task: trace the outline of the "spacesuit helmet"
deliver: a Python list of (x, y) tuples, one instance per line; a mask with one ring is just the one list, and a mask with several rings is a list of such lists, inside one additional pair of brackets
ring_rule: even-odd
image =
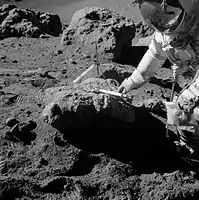
[(163, 33), (173, 33), (180, 29), (180, 27), (185, 25), (184, 24), (185, 20), (191, 22), (185, 18), (191, 19), (194, 18), (197, 12), (195, 11), (198, 4), (199, 0), (136, 0), (139, 5), (139, 9), (144, 21), (151, 27), (156, 30)]

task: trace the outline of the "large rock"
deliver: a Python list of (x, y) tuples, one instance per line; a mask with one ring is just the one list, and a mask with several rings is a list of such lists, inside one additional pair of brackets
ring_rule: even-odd
[(115, 92), (118, 85), (118, 83), (111, 79), (106, 80), (102, 79), (91, 78), (86, 80), (80, 84), (76, 84), (72, 86), (65, 86), (54, 88), (47, 89), (46, 94), (46, 106), (43, 112), (43, 116), (45, 121), (62, 132), (68, 132), (72, 130), (77, 129), (83, 130), (84, 128), (91, 127), (96, 124), (98, 119), (106, 118), (116, 118), (123, 121), (130, 123), (134, 121), (134, 110), (130, 103), (128, 103), (121, 98), (100, 93), (101, 94), (91, 91), (97, 87), (105, 89), (110, 90), (110, 87)]
[(98, 54), (105, 53), (111, 53), (113, 59), (117, 59), (120, 55), (123, 48), (131, 45), (131, 42), (135, 35), (136, 31), (136, 27), (134, 23), (131, 19), (126, 18), (113, 11), (109, 9), (102, 8), (96, 7), (87, 7), (74, 13), (70, 24), (63, 33), (61, 41), (61, 48), (64, 49), (69, 45), (72, 45), (80, 43), (87, 46), (89, 48), (95, 50), (95, 44), (97, 41), (98, 49)]
[(9, 37), (19, 37), (23, 36), (34, 37), (38, 37), (42, 34), (46, 34), (54, 36), (58, 36), (62, 31), (62, 25), (59, 16), (55, 14), (52, 14), (44, 12), (35, 11), (27, 9), (20, 9), (18, 8), (14, 5), (8, 4), (4, 4), (4, 5), (0, 7), (0, 38), (3, 39)]

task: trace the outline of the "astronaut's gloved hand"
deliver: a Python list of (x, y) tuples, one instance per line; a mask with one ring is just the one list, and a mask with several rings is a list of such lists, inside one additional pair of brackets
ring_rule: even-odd
[(143, 77), (137, 69), (135, 69), (131, 76), (125, 79), (121, 84), (118, 89), (118, 92), (124, 94), (129, 92), (130, 90), (139, 88), (140, 87), (145, 83), (145, 81)]
[(125, 79), (121, 84), (118, 89), (118, 92), (124, 94), (128, 93), (132, 88), (133, 90), (133, 88), (135, 84), (133, 80), (132, 81), (131, 77), (129, 77)]

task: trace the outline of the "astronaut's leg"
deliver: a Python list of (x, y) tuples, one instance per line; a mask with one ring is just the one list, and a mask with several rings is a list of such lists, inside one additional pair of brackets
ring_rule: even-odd
[(178, 134), (180, 139), (179, 142), (176, 142), (176, 148), (182, 158), (189, 164), (190, 168), (190, 170), (192, 170), (198, 174), (199, 174), (199, 124), (195, 125), (194, 123), (194, 125), (186, 126), (177, 126)]

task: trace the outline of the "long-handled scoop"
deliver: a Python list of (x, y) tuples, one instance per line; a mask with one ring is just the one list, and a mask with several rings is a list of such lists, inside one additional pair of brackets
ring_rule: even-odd
[(112, 91), (101, 89), (97, 90), (100, 92), (98, 93), (102, 93), (115, 96), (123, 98), (126, 98), (127, 96), (127, 95), (120, 93)]

